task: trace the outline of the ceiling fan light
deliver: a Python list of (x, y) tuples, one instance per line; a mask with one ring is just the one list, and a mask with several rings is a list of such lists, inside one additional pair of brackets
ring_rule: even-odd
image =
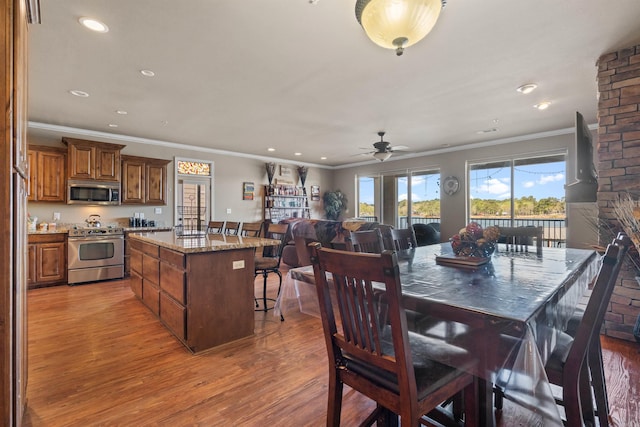
[(373, 155), (373, 157), (381, 161), (381, 162), (387, 160), (393, 154), (390, 152), (375, 152)]
[(370, 39), (381, 47), (396, 50), (397, 55), (401, 55), (405, 48), (413, 45), (425, 37), (434, 28), (446, 0), (357, 0), (355, 9), (357, 19)]

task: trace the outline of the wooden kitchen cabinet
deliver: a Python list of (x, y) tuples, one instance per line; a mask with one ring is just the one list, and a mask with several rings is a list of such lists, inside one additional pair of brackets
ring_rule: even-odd
[(38, 146), (30, 146), (28, 152), (29, 167), (30, 171), (29, 180), (29, 201), (54, 202), (65, 202), (65, 178), (66, 150), (54, 147)]
[(68, 178), (72, 179), (120, 182), (121, 169), (121, 156), (120, 152), (125, 145), (106, 143), (70, 138), (62, 138), (62, 140), (68, 147)]
[(27, 282), (29, 290), (30, 289), (67, 283), (67, 239), (65, 233), (50, 233), (48, 234), (30, 234), (28, 238), (28, 277)]
[(143, 157), (122, 155), (122, 193), (121, 204), (166, 205), (167, 183), (167, 165), (171, 160), (156, 159)]

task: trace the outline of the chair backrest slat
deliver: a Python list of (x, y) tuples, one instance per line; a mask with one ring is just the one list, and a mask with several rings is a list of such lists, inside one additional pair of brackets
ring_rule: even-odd
[(580, 367), (586, 359), (588, 348), (592, 340), (597, 339), (603, 322), (605, 314), (625, 256), (631, 243), (629, 237), (621, 233), (613, 242), (607, 246), (592, 292), (577, 330), (565, 364), (565, 375), (578, 375)]
[(356, 231), (350, 231), (350, 242), (354, 252), (377, 253), (382, 253), (384, 250), (384, 243), (381, 232), (379, 228), (375, 228), (370, 230)]
[(500, 233), (500, 242), (504, 241), (507, 251), (518, 252), (528, 252), (529, 246), (533, 245), (535, 239), (536, 251), (537, 255), (542, 255), (543, 233), (543, 227), (525, 226), (520, 227), (499, 227)]
[(241, 233), (243, 236), (252, 237), (260, 237), (262, 229), (263, 224), (260, 220), (256, 222), (246, 222), (242, 224)]
[(209, 221), (207, 229), (207, 234), (219, 234), (223, 233), (224, 227), (224, 221), (217, 221), (213, 220), (215, 221)]
[(224, 234), (231, 235), (238, 235), (239, 230), (240, 226), (240, 222), (234, 221), (226, 221), (225, 223), (224, 230)]
[[(410, 354), (406, 318), (401, 302), (401, 291), (399, 273), (395, 252), (385, 251), (381, 254), (360, 253), (323, 248), (318, 243), (310, 244), (316, 284), (327, 345), (339, 364), (345, 354), (398, 375), (400, 370), (404, 370), (403, 378), (415, 378)], [(385, 354), (382, 343), (383, 328), (390, 328), (392, 338), (393, 354)], [(335, 306), (331, 296), (335, 294)], [(327, 279), (328, 272), (332, 280)], [(335, 321), (339, 316), (340, 322)]]
[(417, 242), (415, 232), (412, 226), (408, 228), (398, 229), (395, 228), (391, 229), (391, 233), (394, 244), (396, 250), (405, 250), (417, 247)]

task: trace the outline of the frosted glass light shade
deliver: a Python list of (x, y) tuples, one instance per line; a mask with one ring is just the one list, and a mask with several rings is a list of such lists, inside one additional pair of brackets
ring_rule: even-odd
[(416, 43), (425, 37), (432, 29), (437, 21), (445, 1), (441, 0), (358, 0), (356, 4), (356, 17), (370, 39), (381, 47), (396, 50), (397, 55), (401, 55), (404, 49)]
[(392, 153), (390, 152), (375, 152), (373, 155), (373, 157), (381, 161), (383, 161), (391, 157)]

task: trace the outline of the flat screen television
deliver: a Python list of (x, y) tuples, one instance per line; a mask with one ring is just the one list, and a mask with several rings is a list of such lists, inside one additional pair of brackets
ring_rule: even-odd
[(567, 203), (595, 202), (597, 198), (597, 175), (595, 166), (593, 160), (593, 148), (592, 135), (584, 118), (579, 112), (576, 112), (575, 125), (575, 151), (576, 155), (575, 160), (575, 181), (565, 186), (565, 199)]

